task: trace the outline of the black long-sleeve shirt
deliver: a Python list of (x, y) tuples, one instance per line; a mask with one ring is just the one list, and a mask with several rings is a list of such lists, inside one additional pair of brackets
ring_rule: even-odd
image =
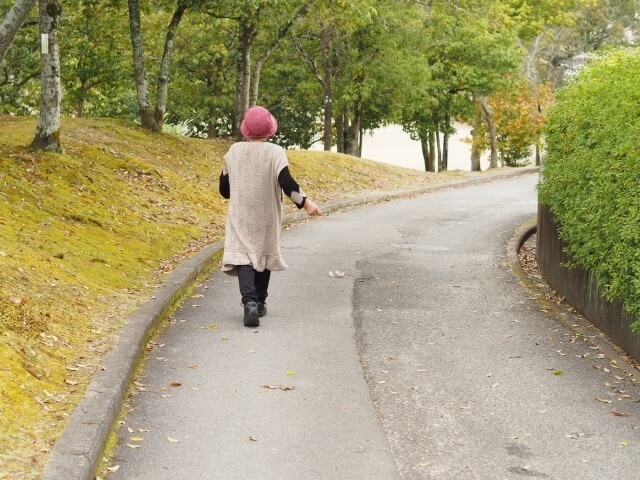
[[(288, 167), (284, 167), (280, 172), (278, 176), (278, 183), (284, 192), (296, 205), (299, 209), (303, 208), (306, 201), (306, 196), (290, 173)], [(229, 199), (230, 197), (230, 188), (229, 175), (223, 170), (219, 179), (219, 192), (224, 198)]]

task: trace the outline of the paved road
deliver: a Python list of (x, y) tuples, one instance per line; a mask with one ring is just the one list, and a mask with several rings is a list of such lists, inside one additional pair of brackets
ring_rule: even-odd
[[(518, 479), (527, 477), (557, 479), (635, 479), (640, 465), (640, 437), (634, 427), (640, 413), (638, 389), (619, 380), (615, 368), (594, 368), (598, 354), (572, 332), (549, 319), (507, 266), (506, 245), (516, 226), (536, 212), (535, 174), (522, 177), (347, 211), (295, 227), (284, 235), (284, 252), (291, 269), (273, 275), (269, 311), (260, 329), (243, 328), (236, 281), (218, 273), (201, 285), (154, 344), (120, 432), (121, 443), (111, 464), (121, 466), (110, 479), (368, 479)], [(343, 278), (330, 278), (328, 271), (347, 272)]]

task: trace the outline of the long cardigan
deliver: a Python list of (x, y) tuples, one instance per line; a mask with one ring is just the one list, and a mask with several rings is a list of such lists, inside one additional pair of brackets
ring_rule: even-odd
[(280, 240), (282, 217), (282, 180), (285, 176), (293, 182), (295, 191), (285, 191), (300, 208), (304, 204), (305, 196), (288, 172), (288, 161), (284, 149), (276, 144), (265, 142), (240, 142), (233, 145), (224, 157), (225, 164), (221, 177), (221, 194), (223, 177), (228, 182), (229, 204), (225, 233), (225, 243), (222, 264), (222, 270), (232, 275), (236, 274), (236, 265), (252, 265), (256, 271), (277, 271), (286, 269), (287, 265), (281, 255)]

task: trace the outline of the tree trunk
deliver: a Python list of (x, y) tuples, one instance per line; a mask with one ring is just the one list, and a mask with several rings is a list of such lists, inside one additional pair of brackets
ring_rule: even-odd
[(449, 134), (447, 130), (443, 133), (442, 152), (442, 159), (440, 164), (439, 171), (448, 171), (448, 162), (449, 140)]
[(237, 76), (236, 83), (236, 107), (235, 136), (237, 140), (242, 140), (242, 134), (240, 130), (240, 126), (245, 113), (249, 109), (250, 97), (251, 65), (251, 52), (253, 41), (257, 32), (255, 25), (246, 20), (240, 23), (239, 28), (239, 49), (236, 67)]
[(179, 1), (166, 33), (164, 49), (158, 76), (156, 96), (156, 106), (154, 116), (158, 128), (162, 131), (168, 96), (168, 89), (171, 54), (173, 50), (175, 34), (187, 7), (185, 1)]
[(433, 154), (432, 147), (430, 143), (430, 132), (420, 132), (419, 136), (425, 169), (428, 172), (430, 168), (430, 160)]
[(61, 88), (60, 57), (59, 47), (57, 39), (57, 30), (58, 22), (62, 12), (62, 6), (59, 0), (40, 0), (39, 13), (40, 17), (39, 26), (41, 41), (41, 98), (39, 119), (34, 139), (31, 145), (33, 149), (61, 152), (59, 137), (62, 92)]
[(324, 118), (323, 135), (324, 151), (332, 151), (332, 141), (333, 137), (332, 132), (332, 98), (331, 87), (330, 83), (325, 86), (324, 99)]
[(481, 153), (479, 148), (474, 144), (472, 144), (471, 153), (471, 171), (477, 172), (481, 171)]
[(476, 137), (477, 133), (481, 125), (482, 119), (480, 94), (472, 91), (472, 100), (474, 104), (478, 108), (477, 113), (473, 116), (471, 133), (472, 137), (471, 150), (471, 156), (470, 160), (471, 164), (471, 171), (481, 171), (481, 149), (477, 146)]
[(161, 131), (155, 119), (153, 110), (151, 106), (148, 82), (145, 69), (143, 41), (142, 37), (139, 4), (138, 0), (128, 0), (130, 32), (132, 46), (135, 78), (141, 123), (143, 127), (155, 131)]
[(341, 153), (345, 153), (345, 115), (343, 111), (336, 117), (336, 140), (337, 152)]
[(2, 62), (16, 35), (36, 3), (36, 0), (16, 0), (0, 25), (0, 62)]
[(498, 160), (497, 137), (496, 128), (493, 116), (493, 111), (490, 105), (489, 105), (485, 96), (481, 96), (481, 102), (485, 117), (490, 137), (490, 146), (491, 150), (490, 159), (490, 164), (489, 168), (496, 168), (498, 165)]
[(324, 118), (323, 135), (324, 151), (331, 151), (332, 147), (332, 118), (333, 114), (332, 109), (332, 76), (333, 72), (331, 56), (331, 33), (330, 28), (326, 27), (321, 30), (321, 36), (323, 60), (323, 77), (322, 81), (324, 97)]
[(361, 107), (355, 106), (353, 117), (349, 120), (349, 124), (345, 130), (345, 153), (354, 156), (359, 156), (359, 137), (362, 115)]
[(432, 172), (436, 172), (436, 143), (435, 134), (434, 130), (430, 130), (428, 135), (429, 137), (428, 141), (429, 143), (429, 158), (428, 162), (427, 171)]
[(535, 144), (535, 164), (536, 166), (540, 166), (541, 164), (541, 148), (540, 143), (538, 140)]
[(78, 118), (83, 118), (84, 116), (84, 111), (85, 99), (84, 94), (82, 97), (78, 99), (77, 106), (77, 110), (76, 114)]
[(443, 133), (442, 150), (442, 157), (439, 166), (439, 171), (448, 171), (448, 160), (450, 129), (450, 115), (448, 111), (446, 111), (445, 114), (443, 127), (444, 127)]
[[(441, 145), (440, 132), (438, 127), (436, 125), (435, 133), (436, 137), (437, 157), (437, 163), (438, 167), (441, 164), (442, 160), (442, 149)], [(434, 171), (436, 171), (435, 168)]]

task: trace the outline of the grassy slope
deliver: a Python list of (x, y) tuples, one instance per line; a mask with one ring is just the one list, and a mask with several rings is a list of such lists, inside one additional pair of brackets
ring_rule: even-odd
[[(0, 349), (0, 478), (37, 478), (51, 448), (101, 360), (114, 341), (125, 319), (153, 290), (169, 270), (186, 255), (223, 236), (226, 205), (217, 193), (217, 178), (228, 143), (152, 134), (130, 123), (113, 120), (70, 119), (63, 122), (61, 140), (65, 150), (64, 155), (33, 153), (25, 148), (35, 132), (35, 119), (0, 117)], [(423, 173), (332, 153), (299, 151), (289, 153), (292, 173), (307, 192), (320, 203), (373, 190), (388, 190), (445, 181), (447, 176)]]

